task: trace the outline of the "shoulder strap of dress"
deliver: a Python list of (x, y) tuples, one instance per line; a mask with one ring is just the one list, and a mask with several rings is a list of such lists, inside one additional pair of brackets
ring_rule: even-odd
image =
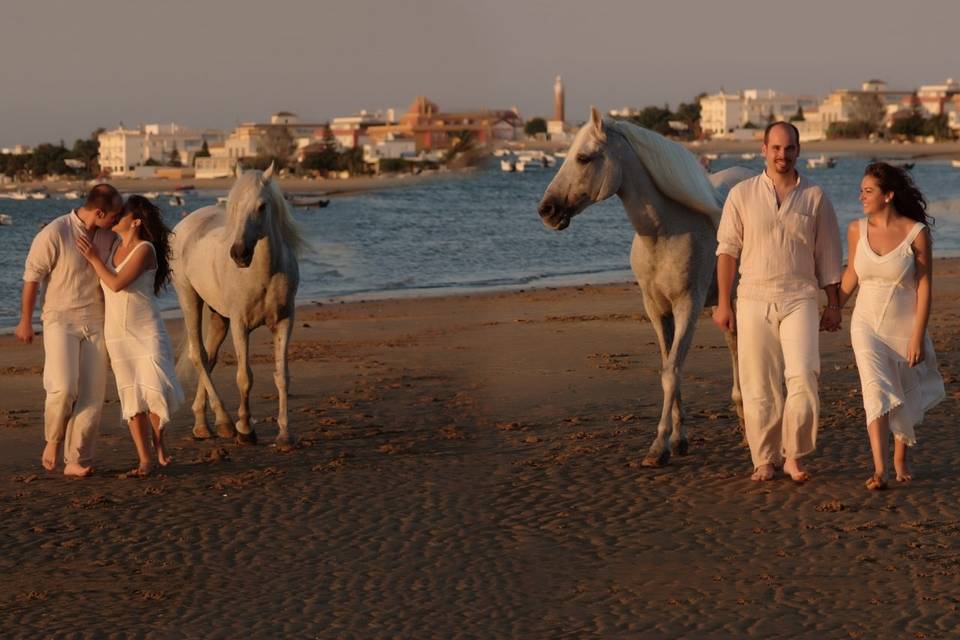
[(913, 242), (919, 234), (926, 226), (923, 222), (916, 222), (915, 224), (907, 235), (905, 242), (906, 245), (912, 245)]

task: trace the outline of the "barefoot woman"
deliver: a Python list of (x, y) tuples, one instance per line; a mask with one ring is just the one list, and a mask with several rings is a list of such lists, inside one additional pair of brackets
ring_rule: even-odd
[(922, 421), (924, 413), (944, 397), (944, 386), (927, 329), (931, 306), (932, 266), (932, 246), (923, 196), (904, 170), (885, 163), (874, 163), (867, 167), (861, 183), (860, 198), (866, 217), (852, 221), (848, 227), (848, 264), (841, 283), (840, 304), (845, 304), (859, 284), (859, 290), (851, 326), (851, 339), (859, 371), (875, 472), (865, 484), (870, 491), (887, 488), (888, 470), (886, 465), (889, 433), (894, 435), (894, 462), (897, 480), (903, 482), (913, 479), (907, 460), (907, 448), (916, 442), (914, 427)]
[(185, 398), (174, 372), (172, 351), (160, 314), (156, 296), (169, 279), (169, 230), (163, 223), (159, 209), (143, 196), (131, 196), (124, 207), (123, 214), (113, 229), (119, 236), (105, 263), (91, 248), (90, 243), (81, 237), (76, 241), (80, 252), (91, 264), (100, 278), (105, 298), (105, 340), (117, 384), (123, 417), (127, 420), (139, 457), (139, 465), (132, 475), (147, 475), (151, 472), (150, 448), (151, 440), (160, 466), (170, 463), (163, 441), (163, 427)]

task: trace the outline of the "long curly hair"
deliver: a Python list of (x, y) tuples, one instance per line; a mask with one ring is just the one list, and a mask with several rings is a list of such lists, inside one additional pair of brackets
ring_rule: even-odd
[(927, 201), (915, 184), (910, 175), (905, 169), (882, 162), (870, 163), (866, 168), (864, 175), (869, 175), (876, 179), (882, 194), (892, 194), (891, 202), (896, 211), (901, 215), (930, 226), (936, 221), (926, 213)]
[(160, 209), (148, 199), (139, 195), (131, 195), (127, 200), (124, 206), (124, 212), (132, 214), (134, 219), (141, 221), (141, 234), (144, 240), (150, 241), (154, 246), (157, 262), (157, 268), (154, 283), (154, 293), (158, 294), (165, 288), (170, 279), (171, 271), (169, 260), (170, 250), (170, 237), (173, 233), (164, 223)]

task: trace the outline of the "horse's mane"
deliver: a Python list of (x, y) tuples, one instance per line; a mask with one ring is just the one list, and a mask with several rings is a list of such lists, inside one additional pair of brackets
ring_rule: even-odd
[(613, 130), (623, 136), (635, 151), (648, 172), (657, 188), (666, 196), (698, 212), (708, 215), (717, 227), (721, 213), (720, 199), (710, 182), (704, 169), (693, 155), (681, 145), (654, 132), (625, 121), (615, 121), (605, 120), (604, 126)]
[(288, 246), (290, 246), (295, 255), (299, 256), (308, 246), (307, 242), (300, 233), (298, 228), (294, 221), (287, 203), (276, 181), (272, 179), (269, 184), (270, 191), (274, 200), (276, 214), (276, 223), (281, 235)]

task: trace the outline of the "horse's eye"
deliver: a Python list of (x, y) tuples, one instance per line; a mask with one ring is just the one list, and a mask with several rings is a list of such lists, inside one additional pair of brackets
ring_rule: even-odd
[(265, 203), (261, 203), (258, 207), (258, 211), (261, 213), (263, 213), (264, 212), (266, 208), (266, 204)]
[(592, 157), (584, 154), (578, 154), (576, 157), (577, 162), (581, 164), (587, 164), (591, 161)]

